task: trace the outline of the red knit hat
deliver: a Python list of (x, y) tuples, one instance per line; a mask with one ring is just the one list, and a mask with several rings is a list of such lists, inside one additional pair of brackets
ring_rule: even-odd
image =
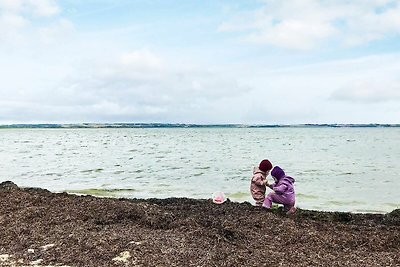
[(259, 165), (259, 169), (264, 172), (266, 172), (272, 169), (272, 165), (270, 161), (266, 159), (265, 159), (261, 161)]

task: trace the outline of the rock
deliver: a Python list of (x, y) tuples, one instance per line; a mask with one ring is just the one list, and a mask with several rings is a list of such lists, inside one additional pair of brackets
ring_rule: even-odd
[(393, 217), (400, 217), (400, 209), (396, 209), (391, 212), (387, 214)]
[(0, 262), (5, 262), (9, 260), (10, 256), (9, 254), (3, 254), (1, 255), (0, 256)]
[(42, 250), (46, 250), (50, 248), (55, 246), (55, 244), (48, 244), (41, 247)]
[(11, 181), (5, 181), (1, 183), (0, 184), (0, 190), (8, 191), (11, 190), (16, 190), (20, 188), (17, 185)]
[(391, 212), (384, 215), (383, 220), (384, 223), (388, 225), (393, 225), (400, 226), (400, 209), (396, 209)]
[(143, 243), (140, 241), (133, 241), (129, 242), (129, 244), (141, 245)]
[(43, 261), (43, 259), (40, 259), (30, 262), (31, 265), (36, 266), (42, 263)]
[(123, 263), (127, 263), (129, 258), (131, 257), (130, 253), (129, 251), (125, 251), (118, 254), (120, 255), (112, 259), (114, 261)]

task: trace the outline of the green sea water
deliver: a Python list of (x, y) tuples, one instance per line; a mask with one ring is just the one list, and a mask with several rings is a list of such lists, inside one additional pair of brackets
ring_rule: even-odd
[(288, 174), (296, 179), (297, 206), (301, 208), (332, 211), (373, 212), (384, 213), (400, 207), (400, 128), (299, 128), (164, 128), (76, 129), (0, 129), (0, 181), (11, 180), (20, 186), (42, 187), (55, 192), (68, 192), (80, 194), (89, 194), (108, 197), (143, 198), (187, 197), (194, 198), (210, 198), (215, 191), (222, 191), (233, 201), (253, 203), (249, 191), (249, 185), (253, 167), (264, 158), (270, 159), (273, 164), (281, 166)]

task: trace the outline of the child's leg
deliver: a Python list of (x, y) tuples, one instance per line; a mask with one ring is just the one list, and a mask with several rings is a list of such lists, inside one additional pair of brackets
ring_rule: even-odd
[(262, 205), (265, 209), (266, 208), (270, 209), (272, 205), (274, 192), (270, 192), (264, 200), (264, 201)]
[(297, 209), (293, 206), (287, 210), (287, 213), (288, 215), (293, 214), (295, 213)]
[(263, 204), (263, 202), (265, 198), (265, 194), (259, 193), (257, 194), (253, 194), (253, 198), (255, 201), (255, 205), (258, 206), (262, 206)]
[(263, 205), (263, 207), (267, 208), (271, 208), (272, 204), (272, 202), (280, 204), (283, 204), (285, 208), (288, 207), (289, 207), (289, 209), (294, 206), (294, 201), (293, 199), (289, 199), (286, 197), (282, 195), (279, 195), (274, 192), (270, 192), (265, 199)]
[(254, 200), (256, 201), (255, 205), (258, 206), (262, 206), (263, 204), (264, 199), (256, 199), (258, 200)]

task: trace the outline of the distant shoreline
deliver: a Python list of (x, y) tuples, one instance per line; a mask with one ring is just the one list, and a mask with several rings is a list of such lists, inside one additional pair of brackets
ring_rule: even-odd
[(55, 128), (53, 129), (62, 128), (62, 129), (69, 128), (137, 128), (400, 128), (400, 124), (378, 124), (374, 123), (368, 124), (192, 124), (170, 123), (79, 123), (75, 124), (8, 124), (0, 125), (0, 129), (18, 129), (23, 128), (34, 129), (38, 128), (42, 129)]

